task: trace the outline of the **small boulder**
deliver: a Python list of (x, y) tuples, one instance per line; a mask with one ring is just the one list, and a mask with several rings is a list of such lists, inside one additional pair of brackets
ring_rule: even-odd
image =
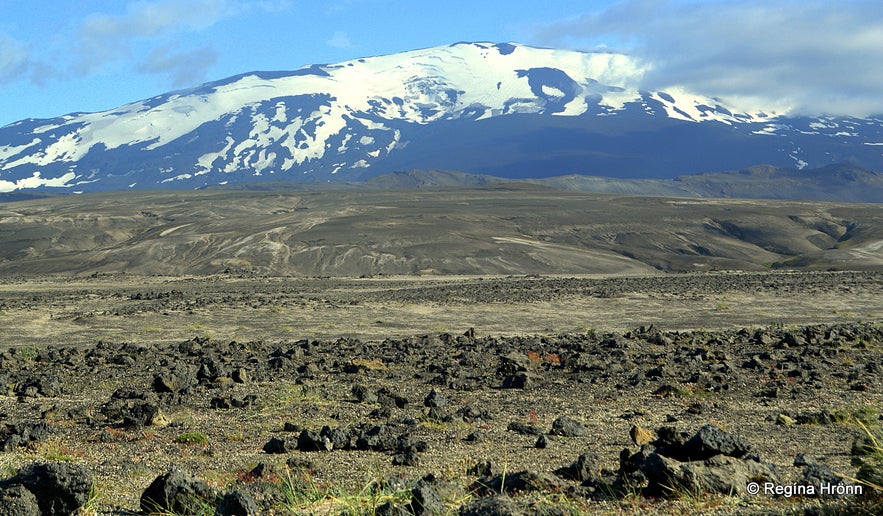
[(16, 484), (4, 488), (0, 488), (0, 516), (41, 516), (41, 510), (35, 495), (21, 484)]
[(299, 435), (297, 443), (297, 448), (302, 451), (331, 451), (334, 446), (332, 441), (327, 435), (317, 434), (315, 432), (305, 429)]
[(284, 438), (282, 439), (275, 437), (271, 437), (269, 441), (263, 446), (263, 451), (268, 454), (282, 454), (289, 453), (297, 449), (298, 441)]
[(766, 482), (781, 483), (775, 469), (770, 465), (752, 460), (745, 460), (722, 455), (718, 455), (703, 461), (682, 462), (651, 452), (641, 467), (648, 480), (647, 494), (662, 496), (669, 496), (684, 491), (691, 493), (744, 494), (747, 485), (751, 482)]
[(511, 389), (533, 390), (539, 385), (539, 377), (528, 372), (520, 371), (505, 377), (502, 383), (502, 388)]
[(42, 515), (49, 516), (72, 514), (87, 503), (90, 497), (93, 481), (92, 474), (83, 466), (71, 463), (61, 462), (57, 463), (38, 463), (27, 466), (17, 475), (7, 481), (11, 485), (20, 484), (33, 494), (37, 501)]
[(560, 490), (560, 481), (550, 474), (534, 471), (527, 470), (506, 474), (501, 474), (490, 477), (481, 477), (469, 488), (482, 496), (503, 493), (521, 493), (537, 491), (550, 491), (555, 492)]
[(140, 498), (140, 509), (145, 513), (162, 512), (170, 512), (185, 515), (202, 514), (206, 505), (213, 506), (215, 495), (206, 483), (173, 466), (168, 472), (159, 476), (145, 489)]
[(154, 375), (153, 386), (154, 391), (160, 393), (180, 393), (197, 384), (198, 380), (196, 374), (189, 368), (184, 367), (180, 368), (174, 368), (164, 372)]
[(750, 444), (718, 427), (710, 424), (700, 428), (695, 435), (684, 444), (684, 454), (691, 460), (704, 460), (717, 455), (722, 455), (739, 458), (744, 456), (753, 449)]
[(571, 465), (557, 469), (555, 473), (561, 477), (579, 482), (584, 482), (590, 479), (596, 478), (600, 476), (601, 469), (600, 462), (600, 457), (595, 453), (591, 452), (587, 452), (580, 455)]
[(567, 437), (578, 437), (587, 435), (588, 431), (582, 424), (567, 416), (559, 416), (552, 424), (550, 435), (557, 435)]
[(433, 389), (424, 399), (424, 407), (437, 408), (442, 409), (446, 407), (449, 403), (446, 397), (440, 394)]
[(629, 433), (631, 439), (636, 445), (641, 446), (649, 444), (657, 438), (651, 430), (633, 424)]
[(217, 508), (216, 512), (216, 516), (257, 516), (259, 513), (259, 509), (253, 497), (246, 491), (236, 489), (225, 494)]
[(357, 384), (352, 386), (351, 391), (356, 400), (362, 403), (366, 403), (371, 404), (376, 403), (378, 399), (376, 394), (366, 387), (362, 385)]
[(538, 436), (543, 434), (543, 430), (536, 426), (523, 423), (519, 422), (510, 422), (507, 426), (507, 430), (515, 432), (520, 434), (527, 435), (536, 435)]
[(411, 445), (396, 451), (392, 460), (393, 465), (412, 466), (419, 466), (420, 460), (417, 446)]
[(443, 514), (445, 513), (445, 506), (441, 496), (437, 489), (429, 483), (421, 480), (417, 484), (411, 491), (412, 499), (410, 506), (412, 514), (417, 516)]
[(461, 506), (459, 510), (459, 516), (522, 516), (526, 514), (512, 499), (505, 495), (490, 496), (492, 497), (481, 498), (471, 503)]

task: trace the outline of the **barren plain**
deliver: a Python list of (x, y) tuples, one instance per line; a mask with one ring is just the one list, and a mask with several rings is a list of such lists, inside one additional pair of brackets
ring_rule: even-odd
[[(127, 514), (150, 508), (164, 514), (558, 514), (720, 513), (724, 514), (879, 513), (880, 448), (866, 437), (879, 433), (883, 383), (883, 232), (879, 205), (625, 197), (570, 193), (521, 185), (483, 188), (359, 193), (334, 191), (174, 192), (79, 196), (0, 204), (0, 416), (5, 474), (0, 501), (11, 501), (17, 486), (48, 482), (28, 468), (35, 463), (61, 464), (89, 477), (88, 493), (71, 494), (84, 513)], [(780, 486), (833, 485), (860, 495), (749, 493), (750, 482)], [(145, 489), (174, 466), (183, 503), (144, 500)]]

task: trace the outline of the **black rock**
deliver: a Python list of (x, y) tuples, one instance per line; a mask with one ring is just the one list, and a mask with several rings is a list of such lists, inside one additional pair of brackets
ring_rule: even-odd
[(36, 499), (42, 515), (49, 516), (72, 514), (87, 503), (90, 497), (93, 481), (91, 473), (83, 466), (71, 463), (59, 462), (61, 463), (38, 463), (27, 466), (18, 474), (5, 482), (9, 485), (20, 484), (33, 494)]
[(512, 375), (505, 377), (502, 383), (502, 388), (511, 389), (531, 390), (537, 388), (539, 383), (537, 376), (524, 371), (520, 371)]
[(20, 383), (16, 390), (16, 394), (23, 397), (35, 397), (39, 396), (56, 397), (62, 394), (63, 390), (60, 382), (57, 377), (51, 375), (46, 376), (38, 376), (32, 377)]
[(424, 400), (424, 406), (426, 407), (443, 409), (449, 404), (448, 400), (444, 396), (439, 394), (433, 389), (429, 393)]
[(539, 449), (544, 449), (548, 447), (551, 443), (551, 442), (548, 436), (542, 433), (538, 438), (534, 446)]
[(744, 460), (719, 454), (709, 459), (702, 461), (681, 462), (655, 453), (649, 453), (640, 470), (646, 475), (648, 482), (646, 493), (652, 496), (677, 496), (684, 493), (744, 494), (749, 482), (771, 482), (777, 484), (781, 482), (775, 469), (770, 465), (753, 460)]
[(411, 445), (400, 450), (395, 453), (392, 461), (393, 465), (414, 466), (419, 466), (420, 460), (417, 446)]
[(339, 449), (343, 450), (352, 448), (352, 442), (354, 439), (348, 429), (343, 427), (334, 427), (324, 426), (320, 432), (320, 436), (327, 439), (331, 444), (333, 449)]
[(540, 472), (526, 470), (512, 473), (479, 478), (469, 489), (483, 496), (502, 493), (521, 493), (537, 491), (556, 491), (560, 489), (560, 481), (548, 474)]
[(0, 516), (41, 516), (41, 510), (35, 495), (21, 484), (17, 484), (6, 487), (0, 489)]
[(497, 369), (497, 374), (504, 376), (512, 376), (519, 372), (526, 372), (530, 366), (530, 361), (528, 357), (521, 353), (513, 353), (500, 357), (500, 364)]
[(198, 380), (196, 374), (187, 367), (177, 368), (161, 373), (154, 375), (153, 388), (155, 392), (159, 392), (180, 393), (197, 384)]
[(559, 416), (552, 424), (550, 435), (558, 435), (566, 437), (578, 437), (586, 435), (588, 432), (586, 428), (580, 423), (566, 416)]
[(13, 424), (6, 424), (4, 430), (0, 431), (0, 447), (4, 451), (12, 451), (21, 446), (26, 446), (31, 443), (43, 441), (48, 437), (50, 430), (49, 425), (45, 422), (21, 422)]
[(412, 512), (415, 516), (445, 514), (445, 507), (441, 496), (436, 488), (428, 483), (421, 480), (417, 484), (411, 491), (412, 499), (410, 506)]
[(355, 443), (355, 448), (359, 450), (386, 451), (391, 451), (395, 450), (398, 443), (397, 436), (391, 425), (375, 425), (361, 429)]
[(723, 455), (737, 458), (746, 455), (752, 448), (750, 444), (714, 425), (705, 425), (699, 429), (695, 435), (684, 444), (683, 454), (691, 460), (703, 460), (718, 455)]
[(554, 472), (561, 477), (579, 482), (584, 482), (590, 479), (597, 478), (600, 474), (601, 469), (600, 462), (600, 457), (595, 453), (591, 452), (587, 452), (580, 455), (577, 460), (570, 465), (565, 467), (560, 468)]
[(538, 436), (543, 434), (543, 430), (536, 426), (522, 423), (518, 422), (510, 422), (507, 426), (507, 430), (526, 435), (536, 435)]
[(650, 378), (660, 378), (665, 376), (664, 371), (662, 366), (658, 366), (645, 372), (645, 377)]
[(377, 401), (382, 405), (386, 407), (390, 407), (394, 406), (400, 409), (404, 409), (410, 401), (407, 399), (393, 392), (385, 386), (377, 391)]
[(471, 476), (482, 477), (492, 477), (497, 474), (498, 471), (494, 464), (489, 460), (484, 460), (476, 463), (467, 470), (467, 474)]
[(376, 403), (378, 400), (377, 395), (369, 390), (368, 388), (362, 385), (353, 385), (351, 389), (352, 394), (359, 402), (364, 403)]
[(215, 495), (206, 483), (173, 466), (167, 473), (159, 476), (145, 489), (140, 498), (140, 508), (145, 513), (170, 512), (180, 514), (201, 514), (206, 505), (215, 506)]
[(816, 487), (817, 488), (824, 484), (828, 484), (832, 486), (841, 485), (849, 485), (849, 483), (828, 466), (815, 463), (810, 463), (803, 468), (801, 479), (799, 483)]
[(305, 429), (299, 435), (297, 443), (297, 448), (302, 451), (331, 451), (333, 448), (333, 443), (328, 437)]
[(459, 516), (522, 516), (526, 514), (512, 499), (505, 495), (490, 496), (492, 497), (481, 498), (471, 503), (461, 506), (458, 512)]
[(210, 408), (215, 409), (219, 409), (223, 410), (232, 408), (232, 406), (229, 399), (221, 397), (215, 397), (210, 400)]
[(257, 516), (259, 513), (259, 509), (253, 497), (246, 491), (236, 489), (225, 494), (217, 508), (216, 512), (216, 516)]
[(294, 423), (289, 422), (285, 422), (283, 426), (283, 431), (288, 432), (295, 432), (300, 433), (303, 429), (304, 428), (299, 425)]
[(282, 439), (275, 437), (271, 437), (269, 441), (263, 446), (263, 451), (268, 454), (280, 454), (289, 453), (298, 448), (298, 442), (287, 439)]
[(467, 442), (476, 443), (481, 442), (486, 439), (486, 435), (484, 431), (480, 429), (477, 429), (466, 436), (464, 439)]
[(410, 510), (410, 506), (407, 508), (394, 503), (391, 500), (381, 505), (377, 506), (374, 512), (374, 516), (413, 516), (413, 512)]
[(684, 444), (689, 436), (684, 432), (679, 432), (676, 428), (668, 426), (662, 426), (656, 430), (657, 439), (651, 443), (658, 453), (667, 457), (674, 458), (680, 460), (688, 460), (684, 448)]

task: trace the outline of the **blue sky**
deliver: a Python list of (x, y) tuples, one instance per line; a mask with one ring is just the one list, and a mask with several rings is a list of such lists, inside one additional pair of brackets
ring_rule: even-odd
[(651, 90), (679, 84), (701, 94), (790, 107), (797, 112), (866, 115), (883, 111), (883, 3), (878, 0), (734, 0), (504, 1), (331, 0), (326, 2), (294, 0), (59, 0), (0, 0), (0, 126), (27, 117), (46, 118), (77, 111), (100, 111), (148, 97), (253, 70), (288, 70), (314, 63), (332, 63), (348, 59), (466, 41), (512, 41), (543, 46), (625, 52), (649, 64), (643, 86)]

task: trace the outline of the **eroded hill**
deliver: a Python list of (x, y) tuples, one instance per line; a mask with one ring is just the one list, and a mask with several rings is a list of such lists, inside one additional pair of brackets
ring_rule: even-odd
[(151, 274), (207, 274), (239, 270), (278, 275), (333, 276), (440, 274), (638, 274), (660, 271), (696, 271), (720, 269), (760, 270), (770, 268), (882, 270), (883, 213), (877, 205), (757, 200), (694, 199), (603, 195), (519, 185), (493, 185), (481, 187), (390, 191), (264, 191), (130, 192), (60, 197), (0, 204), (0, 274), (11, 275), (118, 273)]

